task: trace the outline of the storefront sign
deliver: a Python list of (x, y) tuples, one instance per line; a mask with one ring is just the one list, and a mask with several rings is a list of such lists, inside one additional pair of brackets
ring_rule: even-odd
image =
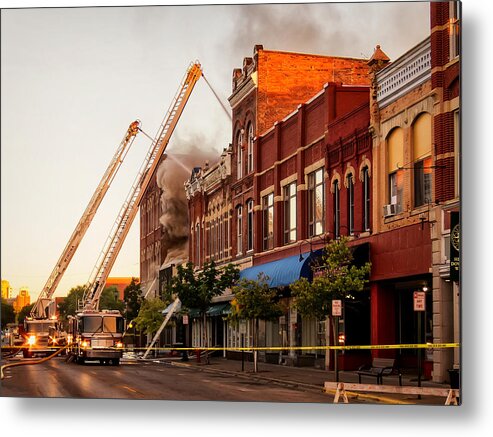
[(425, 292), (421, 291), (415, 291), (413, 295), (414, 311), (425, 311), (425, 306), (426, 308), (425, 301)]
[(460, 217), (459, 212), (451, 212), (450, 237), (450, 279), (455, 282), (459, 282), (460, 264)]
[(342, 316), (342, 301), (340, 300), (332, 300), (332, 316), (338, 317)]

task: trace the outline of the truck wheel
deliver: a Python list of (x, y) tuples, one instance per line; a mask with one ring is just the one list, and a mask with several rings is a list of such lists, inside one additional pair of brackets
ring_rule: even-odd
[(120, 359), (118, 358), (114, 359), (112, 359), (111, 362), (113, 366), (118, 366), (120, 363)]
[(23, 357), (26, 358), (31, 358), (33, 357), (33, 353), (31, 351), (27, 350), (23, 350)]

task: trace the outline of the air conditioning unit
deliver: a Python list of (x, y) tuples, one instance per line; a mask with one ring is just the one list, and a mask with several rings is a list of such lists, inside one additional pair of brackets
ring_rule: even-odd
[(390, 217), (395, 215), (397, 211), (397, 204), (391, 203), (393, 204), (390, 204), (384, 205), (384, 217)]

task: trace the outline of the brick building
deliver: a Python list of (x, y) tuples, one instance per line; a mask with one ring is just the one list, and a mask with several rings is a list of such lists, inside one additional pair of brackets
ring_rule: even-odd
[[(326, 329), (322, 321), (302, 319), (291, 306), (288, 285), (301, 276), (310, 277), (309, 263), (329, 239), (348, 234), (357, 262), (372, 261), (369, 288), (363, 292), (358, 312), (346, 307), (343, 328), (347, 344), (382, 344), (459, 341), (459, 280), (455, 273), (457, 262), (452, 251), (454, 215), (459, 209), (459, 60), (458, 15), (455, 2), (431, 2), (431, 35), (392, 62), (378, 46), (370, 61), (272, 52), (255, 45), (253, 58), (244, 58), (243, 67), (233, 71), (233, 92), (229, 100), (233, 110), (232, 143), (221, 160), (230, 159), (227, 176), (220, 178), (219, 164), (208, 169), (195, 168), (187, 185), (191, 226), (190, 233), (189, 258), (198, 266), (208, 259), (239, 264), (242, 277), (253, 279), (262, 271), (270, 277), (270, 286), (285, 289), (286, 311), (279, 321), (260, 324), (261, 346), (294, 346), (324, 344)], [(447, 369), (459, 365), (459, 354), (451, 349), (439, 349), (425, 353), (425, 374), (438, 382), (448, 379)], [(417, 352), (411, 348), (344, 355), (342, 363), (347, 370), (372, 356), (395, 356), (403, 367), (416, 368)], [(231, 349), (240, 346), (240, 331), (224, 322), (221, 340)], [(413, 291), (426, 291), (426, 310), (419, 319), (413, 309)], [(303, 366), (304, 358), (291, 353), (283, 360)], [(244, 346), (251, 345), (251, 331), (247, 325)], [(209, 344), (220, 344), (217, 337), (209, 340)], [(209, 333), (213, 331), (214, 321), (211, 316)], [(230, 298), (225, 294), (214, 303)], [(196, 337), (194, 346), (200, 345), (200, 338)], [(318, 68), (306, 68), (313, 62)], [(338, 63), (340, 69), (329, 70)]]
[[(373, 234), (371, 248), (371, 344), (414, 343), (430, 342), (437, 343), (459, 342), (459, 282), (451, 268), (451, 223), (459, 210), (459, 44), (456, 2), (431, 2), (431, 36), (388, 65), (374, 63), (371, 111), (371, 128), (373, 135), (374, 176), (373, 181)], [(440, 383), (448, 379), (448, 369), (459, 366), (459, 351), (452, 349), (427, 350), (424, 357), (424, 375)], [(373, 355), (396, 356), (403, 367), (417, 367), (417, 350), (402, 350), (393, 351), (374, 351)], [(426, 291), (426, 310), (420, 315), (413, 310), (413, 295), (414, 291)]]
[[(433, 278), (432, 289), (434, 313), (433, 324), (433, 338), (435, 342), (460, 342), (460, 178), (460, 158), (461, 154), (460, 141), (460, 2), (432, 2), (430, 11), (431, 25), (431, 85), (435, 101), (433, 119), (433, 139), (436, 169), (436, 183), (434, 190), (436, 205), (429, 220), (433, 223), (432, 232), (432, 270)], [(448, 368), (460, 368), (460, 356), (459, 349), (433, 351), (433, 379), (438, 380), (446, 379)]]
[(140, 206), (140, 277), (143, 290), (152, 292), (154, 296), (158, 294), (158, 282), (156, 279), (159, 274), (159, 270), (165, 258), (165, 249), (162, 244), (163, 234), (163, 230), (160, 222), (160, 218), (162, 213), (161, 206), (161, 199), (162, 191), (158, 185), (156, 175), (150, 182), (142, 199)]

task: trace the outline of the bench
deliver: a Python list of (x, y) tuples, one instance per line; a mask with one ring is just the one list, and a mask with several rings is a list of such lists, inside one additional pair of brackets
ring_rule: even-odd
[(402, 376), (400, 372), (395, 366), (395, 359), (389, 358), (373, 358), (371, 366), (365, 365), (360, 366), (360, 367), (356, 373), (358, 374), (359, 382), (361, 385), (361, 376), (369, 376), (376, 377), (377, 384), (383, 384), (383, 376), (388, 376), (397, 373), (399, 378), (399, 385), (402, 386)]

